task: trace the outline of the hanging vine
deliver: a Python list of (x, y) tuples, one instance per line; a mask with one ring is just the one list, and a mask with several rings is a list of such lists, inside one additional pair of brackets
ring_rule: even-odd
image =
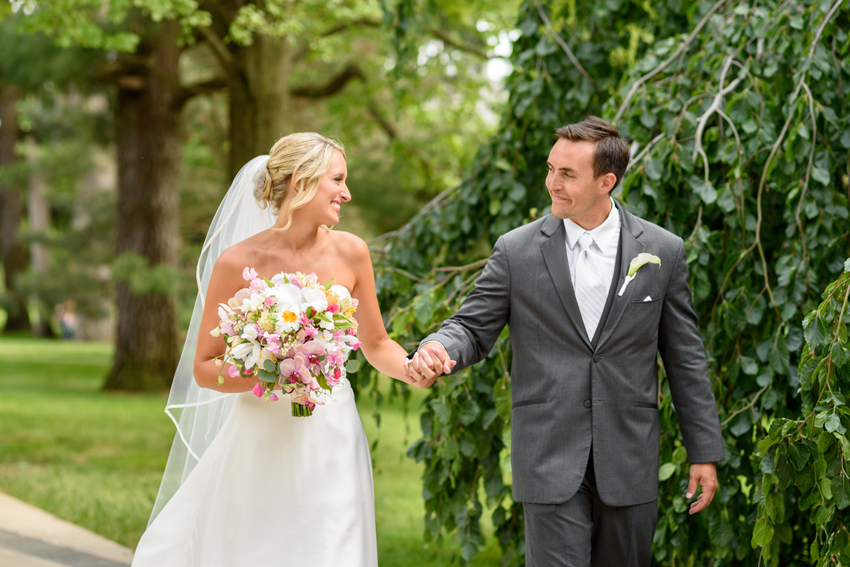
[[(412, 345), (456, 310), (471, 287), (498, 236), (547, 212), (544, 165), (554, 127), (597, 113), (614, 122), (633, 146), (633, 158), (617, 198), (632, 212), (686, 238), (694, 307), (699, 317), (726, 444), (726, 459), (718, 468), (721, 487), (711, 507), (693, 518), (686, 513), (687, 459), (661, 366), (659, 404), (662, 420), (659, 519), (652, 552), (659, 565), (757, 565), (760, 557), (776, 566), (810, 565), (815, 557), (837, 561), (846, 545), (846, 531), (816, 532), (795, 491), (772, 489), (794, 485), (810, 461), (794, 460), (787, 478), (768, 471), (757, 444), (761, 438), (775, 438), (775, 424), (798, 421), (801, 406), (823, 412), (805, 387), (809, 361), (797, 368), (804, 339), (802, 315), (818, 308), (821, 290), (841, 272), (850, 253), (848, 205), (850, 135), (847, 1), (759, 1), (751, 5), (721, 0), (713, 3), (610, 2), (602, 5), (568, 2), (553, 13), (550, 5), (527, 2), (521, 10), (508, 87), (511, 97), (498, 134), (483, 146), (465, 182), (444, 194), (403, 229), (380, 242), (377, 281), (392, 337)], [(488, 357), (476, 366), (446, 379), (430, 391), (421, 413), (423, 436), (410, 447), (410, 456), (424, 463), (423, 489), (427, 534), (434, 539), (449, 536), (461, 559), (470, 559), (483, 543), (480, 519), (487, 508), (507, 565), (524, 564), (522, 507), (510, 499), (510, 351), (507, 328)], [(778, 468), (783, 447), (819, 441), (817, 430), (774, 444)], [(842, 425), (846, 427), (846, 409), (834, 409)], [(633, 42), (633, 36), (654, 38), (651, 45)], [(833, 506), (825, 494), (821, 510)]]

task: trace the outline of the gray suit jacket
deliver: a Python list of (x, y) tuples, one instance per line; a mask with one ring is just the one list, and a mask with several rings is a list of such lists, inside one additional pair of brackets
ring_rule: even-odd
[[(697, 319), (692, 307), (683, 239), (620, 208), (622, 224), (618, 267), (607, 318), (603, 317), (593, 343), (588, 339), (572, 287), (567, 261), (564, 222), (551, 215), (500, 236), (482, 275), (458, 312), (444, 322), (439, 331), (421, 342), (440, 341), (457, 364), (455, 372), (486, 358), (506, 323), (509, 327), (513, 356), (511, 374), (512, 396), (511, 451), (514, 501), (552, 504), (568, 501), (579, 488), (592, 449), (598, 492), (603, 502), (614, 507), (633, 505), (657, 500), (660, 432), (657, 353), (661, 354), (690, 463), (718, 462), (724, 459), (724, 447)], [(662, 265), (643, 265), (622, 296), (617, 295), (632, 259), (643, 251), (659, 256)]]

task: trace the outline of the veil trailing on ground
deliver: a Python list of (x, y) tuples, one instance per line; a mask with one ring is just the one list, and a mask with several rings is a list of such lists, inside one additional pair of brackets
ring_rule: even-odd
[(213, 218), (200, 255), (196, 272), (198, 292), (186, 340), (174, 379), (165, 411), (175, 424), (177, 430), (156, 501), (149, 522), (155, 518), (192, 471), (223, 425), (232, 408), (234, 394), (225, 394), (198, 386), (193, 375), (193, 364), (206, 295), (214, 264), (225, 249), (274, 225), (276, 218), (269, 208), (261, 210), (253, 195), (258, 174), (264, 173), (269, 156), (255, 157), (239, 171)]

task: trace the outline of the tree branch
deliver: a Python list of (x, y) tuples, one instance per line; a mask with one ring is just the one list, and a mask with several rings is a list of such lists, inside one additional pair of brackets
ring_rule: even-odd
[[(443, 191), (435, 197), (410, 219), (410, 221), (400, 228), (390, 232), (385, 233), (376, 237), (369, 241), (370, 245), (390, 239), (393, 239), (412, 227), (415, 221), (442, 203), (448, 200), (451, 195), (462, 186), (459, 184)], [(385, 248), (387, 251), (393, 242), (389, 242)]]
[(234, 60), (233, 55), (221, 39), (211, 27), (202, 27), (197, 30), (209, 45), (218, 61), (225, 73), (229, 74), (233, 70)]
[[(350, 28), (359, 26), (378, 27), (382, 25), (381, 19), (367, 18), (361, 18), (345, 22), (340, 22), (321, 33), (317, 37), (324, 38), (345, 31)], [(310, 41), (308, 40), (298, 48), (292, 59), (294, 63), (298, 63), (308, 55), (311, 50)]]
[[(743, 77), (738, 77), (726, 87), (724, 87), (725, 79), (728, 70), (732, 62), (732, 58), (730, 55), (727, 59), (721, 72), (720, 81), (720, 90), (705, 113), (699, 118), (696, 131), (694, 148), (691, 159), (695, 162), (698, 155), (702, 155), (705, 163), (705, 177), (708, 182), (708, 161), (702, 146), (702, 137), (706, 126), (710, 117), (716, 112), (723, 114), (720, 107), (724, 96), (733, 90), (741, 81)], [(735, 134), (737, 139), (737, 130)]]
[(539, 0), (536, 2), (537, 6), (538, 12), (546, 27), (548, 32), (553, 38), (562, 48), (566, 53), (568, 57), (576, 68), (591, 84), (595, 84), (595, 82), (579, 62), (567, 44), (563, 40), (554, 30), (549, 19), (546, 15)]
[(215, 78), (208, 81), (189, 86), (183, 87), (177, 98), (176, 102), (180, 107), (193, 97), (200, 95), (213, 93), (227, 88), (228, 84), (224, 78)]
[(393, 140), (398, 137), (398, 133), (394, 124), (384, 117), (374, 100), (370, 99), (368, 105), (369, 110), (373, 117), (378, 123), (390, 139)]
[(710, 19), (727, 0), (718, 0), (682, 44), (670, 57), (654, 69), (641, 77), (634, 83), (621, 104), (613, 121), (615, 125), (619, 122), (632, 97), (641, 85), (664, 69), (671, 63), (676, 60), (685, 49), (690, 45)]
[(487, 52), (487, 51), (477, 46), (461, 42), (453, 38), (444, 30), (437, 28), (429, 28), (427, 31), (445, 44), (450, 46), (458, 50), (475, 55), (486, 60), (491, 59)]
[(121, 88), (129, 90), (141, 90), (144, 86), (144, 82), (143, 77), (150, 71), (151, 63), (149, 58), (131, 54), (119, 56), (115, 61), (103, 64), (94, 70), (91, 75), (93, 79), (99, 82), (116, 84)]
[(325, 98), (333, 95), (342, 90), (349, 81), (355, 78), (365, 80), (365, 76), (358, 65), (354, 63), (349, 63), (346, 67), (341, 70), (336, 76), (331, 78), (327, 83), (320, 85), (301, 85), (293, 87), (290, 92), (292, 96), (314, 99)]

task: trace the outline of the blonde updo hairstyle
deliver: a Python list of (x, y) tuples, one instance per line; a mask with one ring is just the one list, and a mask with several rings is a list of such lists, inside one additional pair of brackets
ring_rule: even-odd
[(287, 222), (283, 230), (288, 229), (292, 222), (293, 211), (304, 206), (314, 198), (321, 180), (330, 168), (334, 152), (339, 151), (345, 159), (345, 150), (341, 144), (317, 133), (308, 132), (291, 134), (278, 140), (271, 149), (266, 169), (259, 174), (253, 194), (262, 209), (270, 206), (275, 213), (279, 213), (282, 204), (289, 194), (293, 173), (298, 172), (294, 196), (287, 210)]

